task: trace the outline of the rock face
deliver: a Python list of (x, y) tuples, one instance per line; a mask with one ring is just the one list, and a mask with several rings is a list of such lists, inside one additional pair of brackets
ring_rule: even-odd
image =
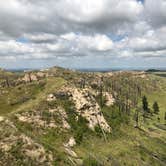
[(22, 79), (22, 81), (29, 82), (33, 81), (37, 81), (38, 79), (36, 75), (35, 74), (27, 73), (26, 73)]
[(104, 93), (106, 94), (104, 94), (106, 98), (106, 106), (110, 106), (114, 104), (115, 100), (112, 95), (113, 94), (111, 94), (107, 92)]
[(47, 75), (43, 72), (32, 73), (28, 72), (29, 73), (25, 73), (25, 74), (21, 81), (28, 82), (37, 81), (42, 78), (47, 77)]
[(83, 89), (72, 88), (74, 89), (69, 89), (69, 90), (72, 95), (72, 99), (74, 102), (76, 110), (77, 113), (83, 117), (88, 121), (89, 129), (90, 127), (93, 131), (97, 125), (99, 125), (103, 131), (104, 130), (106, 132), (111, 132), (111, 128), (107, 123), (102, 113), (101, 112), (100, 108), (94, 97), (90, 94), (88, 89)]

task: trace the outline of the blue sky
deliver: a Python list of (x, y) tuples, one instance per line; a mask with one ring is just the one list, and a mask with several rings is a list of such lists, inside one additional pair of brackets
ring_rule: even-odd
[(34, 1), (30, 0), (23, 1), (19, 0), (8, 0), (4, 1), (0, 1), (0, 67), (5, 68), (45, 68), (53, 66), (61, 66), (71, 68), (157, 68), (166, 67), (166, 0), (161, 0), (156, 1), (154, 0), (96, 0), (62, 0), (58, 1), (50, 0), (38, 0)]

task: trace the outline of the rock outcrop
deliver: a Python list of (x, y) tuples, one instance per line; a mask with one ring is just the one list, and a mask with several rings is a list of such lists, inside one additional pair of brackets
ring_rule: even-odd
[(42, 112), (35, 110), (30, 112), (24, 112), (20, 114), (16, 114), (16, 118), (17, 117), (19, 121), (23, 122), (28, 123), (35, 126), (36, 127), (41, 128), (39, 127), (46, 128), (56, 128), (58, 127), (66, 129), (70, 129), (70, 126), (67, 121), (67, 115), (63, 108), (57, 107), (57, 108), (46, 110), (48, 111), (40, 111)]
[(107, 92), (105, 92), (105, 95), (104, 93), (106, 100), (105, 106), (106, 104), (106, 106), (110, 106), (114, 104), (115, 103), (115, 99), (113, 98), (112, 94), (111, 94)]
[(31, 72), (33, 73), (29, 72), (26, 72), (24, 76), (20, 81), (27, 82), (37, 81), (48, 76), (49, 75), (45, 73), (40, 71), (41, 72), (35, 72), (37, 73), (33, 72), (35, 73)]
[(17, 163), (18, 158), (16, 157), (15, 159), (15, 156), (22, 156), (24, 159), (24, 161), (28, 161), (30, 160), (35, 162), (37, 166), (38, 165), (42, 165), (50, 166), (52, 165), (53, 157), (52, 153), (49, 151), (46, 152), (45, 148), (40, 144), (35, 141), (31, 138), (22, 133), (20, 133), (14, 124), (8, 120), (5, 120), (3, 124), (3, 128), (7, 129), (3, 134), (1, 130), (2, 128), (0, 127), (1, 138), (0, 141), (0, 148), (1, 156), (0, 165), (7, 165), (4, 163), (8, 162), (7, 159)]
[(62, 92), (67, 94), (67, 96), (70, 96), (70, 100), (71, 100), (74, 102), (75, 106), (75, 111), (80, 115), (85, 118), (88, 122), (88, 125), (90, 129), (94, 130), (96, 126), (100, 125), (99, 126), (100, 128), (106, 132), (111, 132), (111, 128), (106, 121), (101, 111), (100, 107), (96, 101), (94, 97), (90, 92), (89, 89), (80, 89), (73, 87), (75, 88), (64, 88), (62, 91)]
[(47, 96), (47, 100), (48, 102), (56, 100), (56, 98), (54, 94), (50, 94)]
[(95, 126), (99, 125), (103, 130), (107, 132), (111, 132), (111, 128), (110, 127), (107, 123), (102, 113), (101, 112), (100, 108), (98, 104), (92, 95), (90, 95), (88, 90), (84, 89), (85, 90), (80, 90), (75, 88), (71, 91), (72, 93), (72, 97), (75, 104), (76, 110), (80, 115), (87, 119), (87, 120), (89, 124), (89, 129), (90, 127), (93, 131), (95, 127)]

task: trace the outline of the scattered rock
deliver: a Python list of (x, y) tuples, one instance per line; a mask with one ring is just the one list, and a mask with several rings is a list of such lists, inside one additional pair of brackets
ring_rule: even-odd
[[(62, 108), (58, 107), (57, 108), (42, 112), (35, 110), (31, 112), (24, 112), (20, 114), (16, 114), (16, 118), (17, 117), (19, 121), (31, 124), (35, 126), (36, 127), (41, 128), (39, 127), (48, 128), (54, 128), (61, 127), (59, 128), (69, 129), (71, 128), (67, 121), (67, 117), (68, 118), (66, 113)], [(57, 118), (61, 119), (57, 122)]]
[(67, 121), (68, 116), (67, 115), (64, 109), (60, 108), (55, 108), (57, 109), (50, 109), (49, 112), (52, 113), (56, 112), (60, 114), (60, 117), (62, 121), (62, 127), (65, 129), (70, 129), (71, 128), (68, 122)]
[(4, 117), (0, 116), (0, 122), (4, 121)]
[(50, 127), (51, 128), (55, 128), (57, 127), (55, 123), (56, 122), (52, 120), (50, 116), (49, 122), (48, 122), (45, 120), (44, 119), (42, 116), (43, 115), (35, 114), (28, 114), (28, 112), (26, 112), (22, 114), (16, 114), (17, 117), (19, 121), (26, 123), (28, 123), (34, 125), (39, 128), (41, 127), (46, 128)]
[(38, 162), (42, 163), (46, 161), (47, 161), (47, 157), (49, 157), (49, 160), (53, 161), (52, 160), (52, 154), (50, 157), (50, 155), (48, 156), (43, 146), (37, 143), (36, 143), (30, 138), (24, 135), (21, 135), (21, 137), (23, 141), (24, 145), (23, 146), (23, 150), (26, 155), (27, 156), (34, 160), (38, 161)]
[(76, 153), (70, 148), (65, 148), (66, 153), (75, 158), (77, 158), (78, 157)]
[(11, 135), (8, 137), (3, 139), (0, 143), (0, 148), (3, 152), (7, 152), (10, 151), (13, 145), (16, 144), (16, 143), (18, 139), (18, 137)]
[(49, 94), (47, 97), (47, 101), (52, 101), (56, 100), (56, 96), (55, 98), (54, 94)]
[(69, 143), (64, 144), (65, 147), (72, 147), (77, 144), (76, 143), (76, 142), (74, 138), (75, 137), (71, 137), (68, 142)]

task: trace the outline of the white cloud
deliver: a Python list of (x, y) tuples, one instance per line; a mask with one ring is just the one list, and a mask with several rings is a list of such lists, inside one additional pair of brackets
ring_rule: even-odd
[[(108, 37), (104, 35), (96, 34), (95, 36), (91, 36), (77, 35), (73, 33), (68, 33), (70, 34), (65, 34), (60, 36), (59, 38), (55, 36), (43, 34), (43, 37), (42, 35), (32, 36), (27, 36), (28, 39), (36, 43), (29, 43), (31, 42), (25, 43), (27, 42), (23, 43), (13, 40), (5, 41), (0, 41), (0, 47), (1, 59), (6, 57), (7, 56), (12, 56), (16, 58), (38, 58), (51, 58), (61, 56), (65, 56), (69, 53), (70, 55), (75, 54), (82, 55), (83, 52), (86, 51), (86, 53), (96, 51), (100, 51), (100, 52), (104, 51), (108, 51), (112, 49), (113, 45), (113, 43)], [(56, 38), (56, 41), (52, 42), (43, 42), (53, 39)]]
[(124, 47), (131, 49), (135, 51), (153, 51), (166, 50), (166, 41), (163, 39), (166, 39), (166, 27), (162, 27), (162, 28), (155, 30), (157, 31), (152, 30), (148, 30), (144, 35), (131, 37), (126, 39), (122, 41), (120, 46)]
[(145, 12), (144, 10), (145, 15), (147, 18), (148, 23), (153, 25), (155, 27), (165, 26), (166, 24), (166, 1), (164, 0), (146, 0), (145, 3)]
[(38, 1), (24, 0), (7, 0), (5, 1), (0, 1), (0, 29), (8, 35), (16, 36), (20, 36), (24, 33), (47, 33), (58, 34), (71, 31), (80, 31), (89, 32), (96, 31), (97, 33), (106, 31), (123, 29), (123, 25), (125, 27), (127, 23), (132, 23), (136, 21), (143, 8), (142, 4), (137, 2), (136, 0), (90, 0), (92, 1), (86, 0), (60, 0), (56, 1), (52, 0), (45, 1), (45, 0)]
[(138, 56), (143, 57), (165, 57), (166, 45), (166, 0), (146, 0), (144, 4), (136, 0), (65, 0), (18, 0), (0, 0), (0, 60), (9, 58), (12, 59), (45, 59), (61, 57), (79, 57), (87, 55), (88, 56), (102, 56), (100, 57), (108, 56), (116, 58), (118, 57), (125, 58)]
[(37, 35), (31, 34), (24, 34), (23, 36), (27, 41), (39, 43), (42, 42), (40, 43), (45, 42), (49, 42), (57, 40), (58, 36), (57, 36), (53, 34), (42, 33), (40, 34), (35, 34)]
[[(142, 4), (134, 0), (124, 0), (126, 1), (120, 0), (90, 0), (92, 1), (87, 0), (81, 1), (83, 0), (65, 0), (61, 1), (58, 1), (58, 14), (63, 17), (63, 18), (74, 22), (83, 23), (90, 23), (101, 22), (102, 20), (103, 19), (109, 21), (121, 21), (119, 22), (126, 21), (134, 21), (136, 17), (140, 14), (143, 9), (143, 8)], [(109, 25), (112, 22), (108, 22)]]

